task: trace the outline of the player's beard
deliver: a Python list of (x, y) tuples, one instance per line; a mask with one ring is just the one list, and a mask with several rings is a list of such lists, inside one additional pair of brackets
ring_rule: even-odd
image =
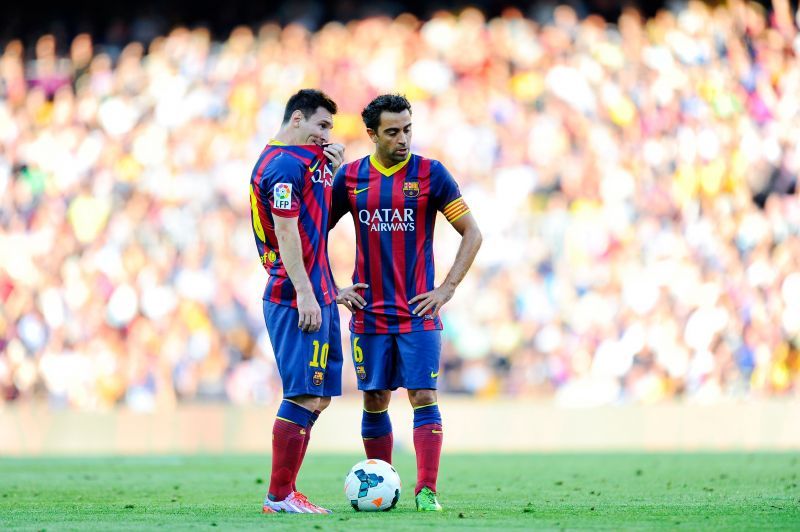
[(396, 163), (404, 161), (408, 155), (408, 148), (398, 148), (392, 152), (391, 159)]

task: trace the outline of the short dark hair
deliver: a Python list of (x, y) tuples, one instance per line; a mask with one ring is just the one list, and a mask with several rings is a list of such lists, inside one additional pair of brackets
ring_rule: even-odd
[(294, 111), (299, 110), (303, 113), (303, 116), (307, 119), (316, 112), (319, 107), (324, 108), (332, 114), (336, 114), (338, 109), (337, 104), (327, 95), (323, 92), (315, 89), (302, 89), (290, 97), (286, 105), (283, 120), (283, 124), (288, 123)]
[(385, 111), (390, 112), (399, 113), (407, 109), (411, 114), (411, 105), (405, 96), (397, 94), (385, 94), (377, 97), (370, 102), (363, 110), (361, 114), (363, 121), (367, 128), (376, 131), (379, 129), (381, 113)]

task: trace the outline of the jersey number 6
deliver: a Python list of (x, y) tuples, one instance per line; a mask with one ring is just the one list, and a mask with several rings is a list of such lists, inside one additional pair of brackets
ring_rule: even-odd
[(353, 344), (353, 355), (355, 363), (359, 363), (363, 362), (363, 350), (358, 345), (359, 337), (354, 337)]

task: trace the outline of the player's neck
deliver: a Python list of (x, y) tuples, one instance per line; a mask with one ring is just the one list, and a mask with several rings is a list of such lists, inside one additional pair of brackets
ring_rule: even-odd
[(407, 163), (411, 155), (410, 152), (407, 157), (402, 161), (398, 162), (390, 159), (387, 160), (381, 157), (378, 152), (375, 152), (370, 155), (370, 160), (376, 169), (385, 175), (389, 175), (393, 174), (402, 168)]
[(291, 131), (285, 128), (281, 128), (278, 132), (273, 138), (271, 142), (278, 143), (286, 145), (296, 145), (301, 144), (296, 137)]
[(384, 158), (380, 153), (376, 151), (372, 155), (374, 161), (379, 163), (382, 167), (386, 168), (390, 168), (396, 164), (397, 162), (387, 158)]

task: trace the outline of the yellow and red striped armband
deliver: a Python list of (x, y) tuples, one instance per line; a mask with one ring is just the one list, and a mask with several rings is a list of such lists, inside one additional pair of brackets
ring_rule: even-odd
[(448, 222), (452, 223), (464, 215), (471, 211), (463, 199), (463, 197), (459, 197), (448, 204), (444, 207), (443, 212)]

